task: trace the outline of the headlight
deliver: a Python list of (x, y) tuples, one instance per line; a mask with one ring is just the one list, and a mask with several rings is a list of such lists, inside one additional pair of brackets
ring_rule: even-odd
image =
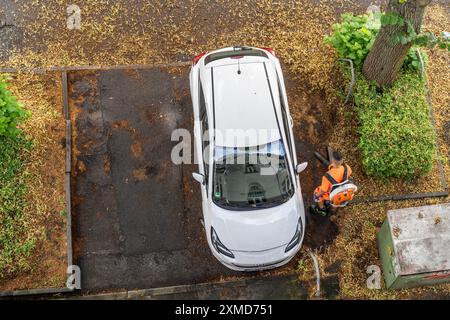
[(296, 232), (294, 236), (285, 249), (285, 253), (286, 253), (291, 250), (296, 246), (298, 245), (302, 237), (302, 230), (303, 232), (301, 217), (298, 222), (297, 228)]
[(213, 245), (217, 252), (221, 253), (222, 254), (231, 258), (235, 258), (232, 252), (228, 249), (223, 244), (220, 240), (215, 231), (214, 228), (211, 227), (211, 240)]

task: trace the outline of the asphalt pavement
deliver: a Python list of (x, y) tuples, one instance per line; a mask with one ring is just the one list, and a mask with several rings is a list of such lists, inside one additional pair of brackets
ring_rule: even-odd
[(82, 272), (82, 287), (87, 290), (103, 290), (113, 288), (135, 289), (205, 282), (234, 274), (219, 263), (210, 252), (199, 220), (201, 216), (199, 187), (190, 176), (195, 169), (195, 165), (174, 165), (170, 158), (172, 147), (177, 143), (171, 141), (171, 132), (177, 128), (193, 129), (192, 109), (188, 87), (188, 68), (172, 70), (161, 68), (139, 70), (118, 70), (91, 72), (69, 73), (69, 90), (71, 111), (75, 124), (75, 144), (74, 175), (72, 179), (74, 240), (74, 258)]

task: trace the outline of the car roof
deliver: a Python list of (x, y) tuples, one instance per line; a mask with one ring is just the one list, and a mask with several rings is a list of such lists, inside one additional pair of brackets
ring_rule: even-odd
[[(220, 146), (235, 147), (245, 147), (266, 144), (280, 139), (280, 135), (275, 110), (272, 91), (268, 79), (266, 59), (252, 57), (248, 59), (235, 59), (233, 64), (228, 58), (225, 64), (212, 66), (213, 103), (216, 134), (216, 144)], [(229, 136), (230, 132), (239, 132), (237, 140)]]

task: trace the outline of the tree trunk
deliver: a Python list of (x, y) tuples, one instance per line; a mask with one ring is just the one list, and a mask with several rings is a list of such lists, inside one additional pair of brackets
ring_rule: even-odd
[[(406, 26), (392, 25), (387, 25), (381, 27), (373, 46), (364, 62), (363, 69), (364, 76), (369, 80), (373, 80), (381, 86), (390, 85), (394, 82), (406, 56), (412, 44), (410, 42), (405, 44), (398, 43), (394, 43), (393, 36), (406, 32)], [(402, 16), (405, 20), (411, 22), (417, 34), (419, 35), (426, 6), (432, 1), (430, 0), (408, 0), (401, 5), (399, 0), (390, 0), (388, 6), (387, 13), (393, 13)]]

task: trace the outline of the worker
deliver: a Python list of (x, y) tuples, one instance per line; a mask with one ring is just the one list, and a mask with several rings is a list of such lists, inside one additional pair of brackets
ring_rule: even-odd
[[(322, 216), (326, 216), (331, 212), (326, 208), (331, 207), (330, 202), (330, 193), (336, 185), (348, 180), (351, 176), (352, 172), (351, 168), (347, 165), (343, 163), (343, 159), (341, 153), (337, 151), (333, 151), (332, 154), (331, 164), (329, 165), (327, 173), (323, 176), (321, 185), (315, 189), (314, 194), (314, 201), (318, 205), (311, 205), (311, 212)], [(336, 204), (339, 206), (339, 203)]]

